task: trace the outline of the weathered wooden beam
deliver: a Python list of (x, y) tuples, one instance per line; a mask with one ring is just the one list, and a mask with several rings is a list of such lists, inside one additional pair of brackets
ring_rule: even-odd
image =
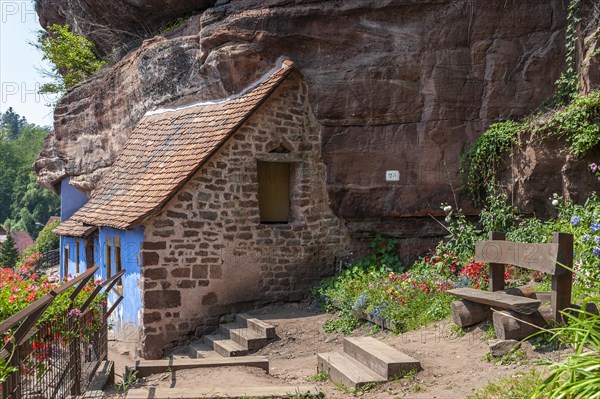
[[(489, 290), (493, 292), (503, 290), (505, 286), (504, 276), (505, 272), (505, 263), (499, 263), (489, 262)], [(489, 239), (492, 240), (504, 241), (506, 236), (504, 232), (489, 232)]]
[[(489, 305), (487, 305), (466, 300), (465, 300), (451, 302), (451, 314), (454, 322), (459, 326), (465, 328), (476, 324), (492, 317), (492, 312)], [(512, 295), (536, 299), (536, 293), (533, 285), (525, 285), (523, 286), (505, 289), (502, 291), (497, 291), (498, 294)]]
[(552, 276), (552, 292), (551, 303), (554, 311), (553, 316), (556, 321), (563, 321), (563, 317), (560, 312), (571, 305), (572, 284), (573, 278), (572, 270), (573, 266), (573, 235), (564, 233), (555, 233), (553, 237), (553, 243), (558, 244), (558, 253), (556, 261), (556, 265), (557, 271), (561, 272)]
[(557, 265), (557, 258), (559, 255), (559, 245), (556, 243), (547, 243), (543, 244), (535, 243), (519, 243), (495, 239), (493, 240), (476, 242), (475, 261), (493, 264), (509, 264), (519, 266), (531, 270), (535, 270), (553, 275), (562, 273), (564, 269)]
[(510, 340), (508, 339), (521, 340), (539, 331), (541, 327), (545, 327), (549, 322), (553, 320), (551, 307), (544, 307), (528, 315), (508, 310), (494, 310), (492, 319), (497, 338), (503, 340)]
[(462, 328), (471, 326), (483, 321), (492, 317), (492, 312), (490, 306), (465, 300), (451, 302), (451, 312), (454, 323)]
[(488, 305), (494, 307), (516, 311), (525, 314), (530, 314), (534, 312), (540, 307), (541, 301), (535, 299), (507, 294), (502, 292), (491, 292), (468, 288), (458, 288), (447, 291), (450, 293), (461, 298), (466, 299), (470, 301)]

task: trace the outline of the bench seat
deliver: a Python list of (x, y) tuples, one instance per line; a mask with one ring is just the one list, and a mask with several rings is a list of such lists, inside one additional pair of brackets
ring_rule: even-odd
[(533, 314), (540, 306), (542, 301), (535, 299), (512, 295), (499, 291), (492, 292), (479, 290), (470, 288), (455, 288), (457, 289), (448, 290), (449, 293), (461, 298), (474, 302), (491, 306), (497, 308), (512, 310), (524, 314)]

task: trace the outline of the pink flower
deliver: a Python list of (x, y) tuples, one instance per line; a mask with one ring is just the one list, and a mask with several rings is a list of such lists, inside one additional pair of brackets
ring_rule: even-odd
[(9, 295), (8, 301), (11, 303), (15, 303), (13, 302), (17, 301), (18, 297), (16, 295), (12, 295), (10, 297)]
[(78, 317), (82, 315), (82, 314), (81, 310), (77, 309), (73, 309), (68, 312), (69, 316), (71, 316)]

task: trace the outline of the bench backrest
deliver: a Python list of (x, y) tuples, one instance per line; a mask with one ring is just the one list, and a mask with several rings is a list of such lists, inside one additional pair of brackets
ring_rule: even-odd
[(490, 269), (489, 275), (490, 279), (489, 286), (491, 291), (496, 291), (504, 289), (504, 270), (506, 264), (513, 265), (550, 274), (552, 275), (552, 295), (551, 299), (555, 321), (560, 317), (559, 311), (570, 306), (572, 282), (573, 252), (573, 235), (565, 233), (554, 233), (553, 242), (545, 244), (530, 244), (505, 241), (505, 233), (492, 231), (489, 235), (490, 240), (478, 242), (476, 246), (475, 257), (476, 262), (482, 262), (489, 263)]
[(509, 264), (554, 275), (563, 273), (566, 269), (558, 262), (559, 249), (559, 245), (552, 243), (542, 244), (534, 243), (534, 244), (495, 240), (481, 241), (476, 244), (475, 258), (476, 262), (494, 263)]

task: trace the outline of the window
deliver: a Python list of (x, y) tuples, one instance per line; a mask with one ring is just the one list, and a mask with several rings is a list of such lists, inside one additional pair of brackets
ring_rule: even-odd
[(112, 270), (111, 243), (111, 239), (106, 237), (105, 254), (106, 278), (108, 279), (113, 276), (112, 275)]
[(69, 249), (69, 245), (65, 245), (63, 249), (63, 278), (67, 278), (68, 274), (69, 274), (68, 270), (70, 253)]
[(85, 260), (86, 268), (89, 268), (94, 266), (95, 260), (94, 251), (95, 253), (94, 242), (92, 237), (88, 237), (84, 242), (85, 248)]
[(280, 162), (265, 162), (259, 161), (257, 166), (258, 182), (258, 193), (260, 217), (261, 223), (288, 223), (290, 214), (290, 163)]
[(78, 275), (80, 271), (79, 267), (80, 255), (79, 250), (80, 252), (80, 245), (79, 240), (76, 240), (75, 253), (76, 251), (75, 258), (75, 274)]
[[(115, 274), (119, 273), (122, 269), (121, 248), (120, 241), (120, 237), (115, 237), (114, 240), (114, 254), (115, 260), (114, 258), (115, 268)], [(117, 286), (117, 290), (122, 296), (122, 278), (118, 280)]]

